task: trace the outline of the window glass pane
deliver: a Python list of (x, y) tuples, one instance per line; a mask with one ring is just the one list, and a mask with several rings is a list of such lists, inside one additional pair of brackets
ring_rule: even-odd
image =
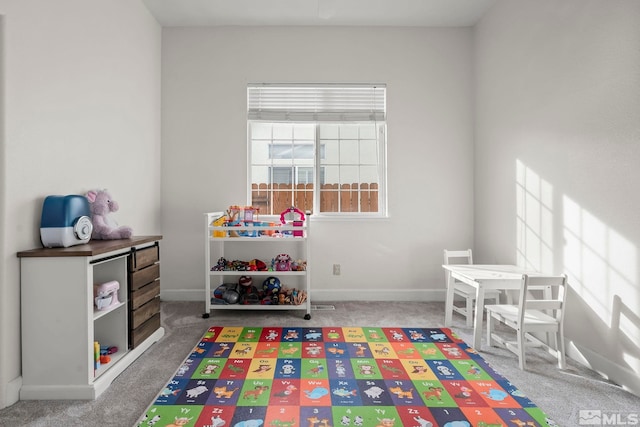
[(273, 123), (273, 139), (285, 139), (290, 141), (293, 136), (293, 124), (277, 123)]
[(361, 125), (360, 126), (360, 133), (359, 135), (360, 139), (370, 139), (374, 140), (377, 139), (376, 132), (376, 128), (375, 124), (363, 124)]
[(336, 166), (327, 166), (322, 168), (324, 175), (324, 181), (321, 177), (320, 202), (320, 212), (339, 212), (339, 186), (338, 182), (339, 176), (339, 168)]
[(321, 155), (323, 151), (324, 155), (325, 156), (321, 156), (322, 164), (335, 164), (339, 163), (339, 142), (335, 140), (323, 140), (321, 148)]
[(314, 146), (309, 144), (296, 144), (293, 148), (293, 158), (298, 159), (314, 159)]
[(272, 125), (269, 123), (261, 123), (257, 122), (251, 124), (251, 135), (254, 140), (256, 139), (269, 140), (271, 139), (271, 133)]
[(269, 141), (259, 141), (253, 140), (251, 146), (252, 164), (265, 164), (269, 162), (270, 156), (269, 150), (270, 146)]
[(286, 167), (274, 167), (272, 170), (272, 174), (273, 183), (284, 184), (292, 184), (292, 168)]
[(373, 183), (379, 183), (378, 172), (378, 168), (375, 166), (360, 166), (360, 178), (359, 182), (368, 184)]
[(340, 138), (343, 139), (358, 139), (359, 137), (359, 125), (357, 124), (344, 124), (340, 125)]
[[(289, 183), (282, 183), (278, 184), (274, 184), (274, 189), (272, 194), (273, 202), (272, 209), (274, 214), (279, 214), (293, 205), (293, 198), (292, 185)], [(301, 210), (304, 207), (300, 207)]]
[(313, 142), (315, 139), (315, 125), (311, 124), (295, 124), (293, 130), (293, 138), (299, 141), (301, 140), (305, 140)]
[[(250, 205), (258, 209), (262, 213), (268, 213), (271, 202), (270, 200), (271, 198), (270, 186), (266, 184), (266, 181), (262, 181), (261, 183), (253, 183), (251, 186), (251, 200)], [(258, 169), (256, 173), (259, 174), (264, 173)], [(252, 169), (252, 174), (254, 171)]]
[(329, 184), (338, 184), (339, 182), (339, 167), (337, 166), (325, 166), (323, 169), (325, 178), (324, 183)]
[(358, 140), (346, 140), (342, 139), (340, 143), (340, 164), (357, 164), (359, 159), (358, 148)]
[(293, 146), (289, 143), (282, 141), (274, 141), (270, 148), (271, 148), (270, 157), (272, 159), (293, 159)]
[(379, 187), (377, 169), (378, 168), (365, 166), (360, 168), (360, 184), (358, 193), (359, 201), (359, 212), (378, 212), (379, 200)]
[(300, 184), (304, 184), (313, 183), (314, 181), (314, 177), (313, 168), (311, 167), (301, 167), (297, 168), (297, 183)]
[(340, 184), (350, 184), (359, 182), (359, 166), (340, 166), (339, 168)]
[(360, 154), (359, 152), (360, 160), (359, 158), (361, 164), (377, 165), (378, 161), (377, 146), (377, 141), (373, 140), (361, 140), (360, 143)]
[(338, 130), (338, 125), (334, 124), (321, 124), (319, 125), (320, 131), (320, 138), (323, 139), (338, 139), (339, 135)]
[(270, 167), (266, 166), (254, 166), (251, 168), (252, 180), (253, 183), (270, 183)]

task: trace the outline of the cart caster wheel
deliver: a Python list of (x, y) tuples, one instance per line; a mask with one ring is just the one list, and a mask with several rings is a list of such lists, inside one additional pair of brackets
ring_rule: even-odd
[(208, 313), (204, 313), (202, 316), (203, 319), (206, 319), (210, 317), (210, 314)]
[(311, 319), (311, 315), (310, 314), (306, 314), (304, 317), (305, 320), (309, 320)]

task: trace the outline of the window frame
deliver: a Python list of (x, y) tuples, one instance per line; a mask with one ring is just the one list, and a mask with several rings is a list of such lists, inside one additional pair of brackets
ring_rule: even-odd
[[(387, 142), (386, 138), (387, 132), (387, 121), (324, 121), (308, 122), (265, 120), (255, 120), (247, 119), (247, 195), (247, 204), (251, 205), (253, 201), (252, 174), (252, 169), (254, 165), (252, 149), (253, 141), (251, 127), (252, 123), (269, 123), (274, 124), (279, 123), (295, 125), (300, 123), (313, 124), (315, 128), (314, 149), (314, 155), (312, 167), (314, 172), (313, 201), (314, 210), (312, 215), (316, 218), (322, 218), (343, 219), (388, 218), (387, 189)], [(324, 124), (333, 124), (338, 125), (359, 124), (374, 125), (376, 134), (377, 157), (378, 195), (377, 203), (378, 207), (378, 212), (346, 212), (340, 211), (320, 212), (321, 190), (320, 185), (324, 167), (321, 163), (320, 151), (324, 149), (320, 139), (320, 127)]]

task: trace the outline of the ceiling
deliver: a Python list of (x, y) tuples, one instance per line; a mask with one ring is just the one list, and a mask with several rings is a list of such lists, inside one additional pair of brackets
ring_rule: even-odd
[(427, 26), (432, 27), (473, 26), (497, 0), (142, 0), (146, 6), (162, 26), (265, 26), (288, 25), (317, 26)]

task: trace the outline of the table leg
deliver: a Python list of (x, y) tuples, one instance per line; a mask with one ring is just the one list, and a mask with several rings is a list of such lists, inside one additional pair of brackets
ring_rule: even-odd
[(483, 318), (484, 304), (484, 290), (482, 286), (476, 286), (476, 301), (474, 323), (474, 331), (473, 346), (476, 350), (480, 351), (481, 347), (482, 329)]
[(446, 288), (445, 311), (445, 318), (444, 323), (445, 327), (451, 326), (452, 322), (453, 305), (454, 295), (454, 288), (453, 284), (454, 280), (452, 276), (450, 271), (446, 270)]

